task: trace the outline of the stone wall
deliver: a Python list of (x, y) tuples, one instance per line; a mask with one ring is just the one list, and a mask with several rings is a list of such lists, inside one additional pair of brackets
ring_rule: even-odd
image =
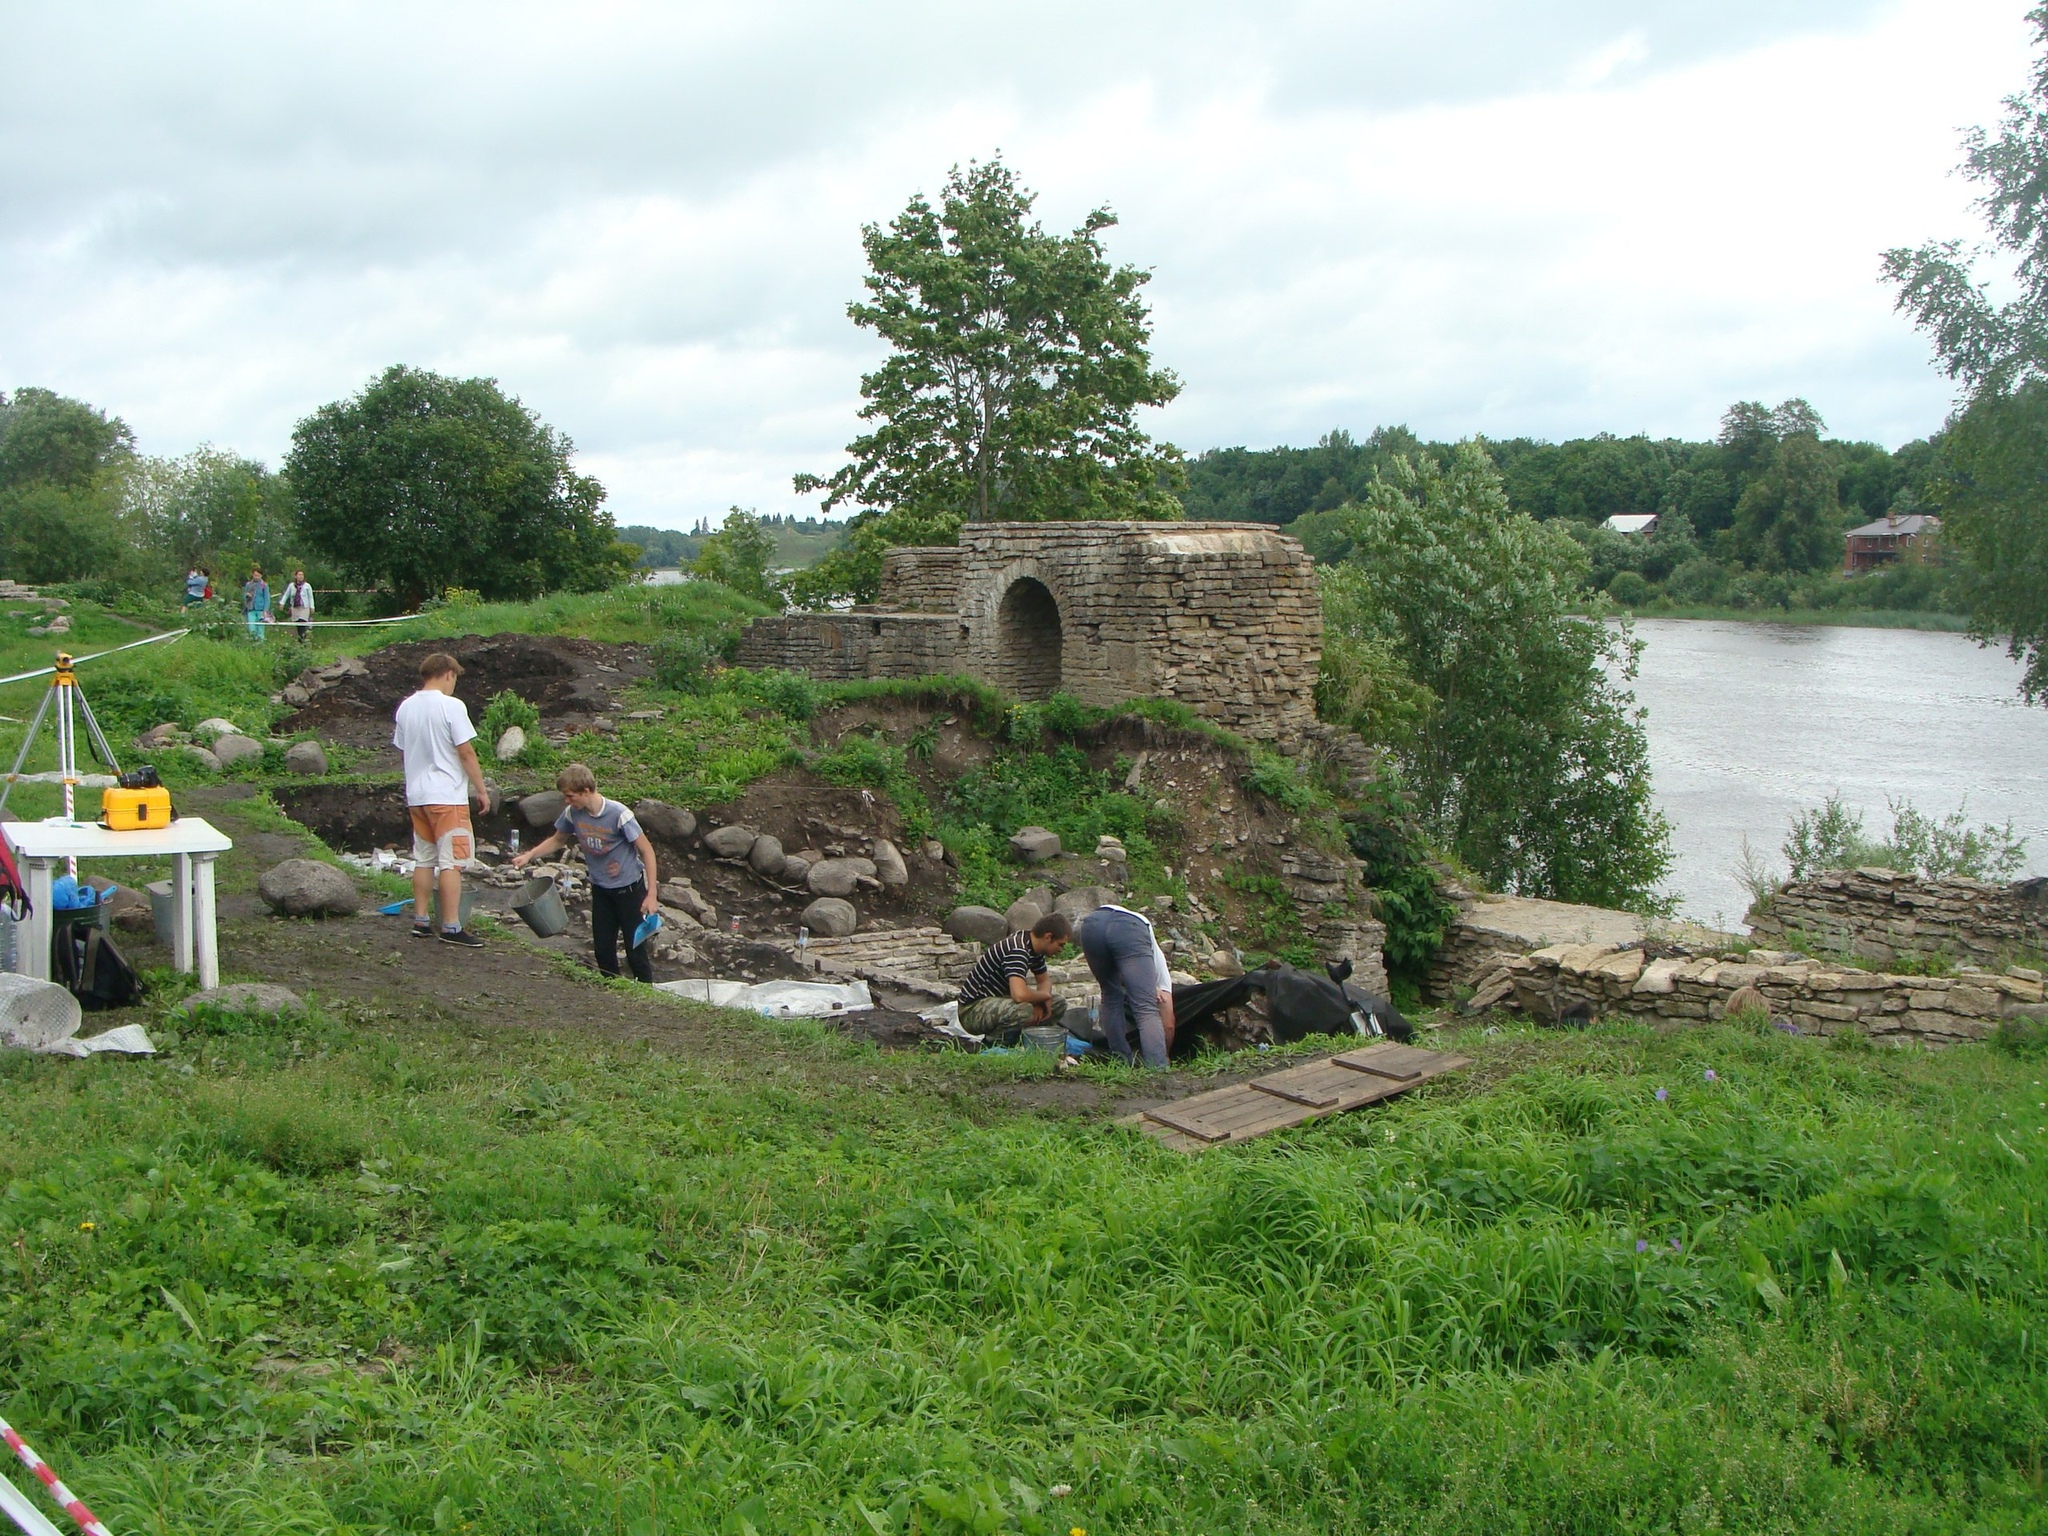
[(1831, 872), (1787, 887), (1749, 914), (1749, 927), (1756, 938), (1777, 942), (1793, 941), (1805, 949), (1832, 950), (1882, 965), (1910, 957), (1937, 957), (1999, 965), (2021, 956), (2048, 954), (2048, 881), (2035, 879), (2008, 886), (1960, 878), (1928, 879), (1875, 867)]
[(1463, 989), (1478, 987), (1510, 960), (1553, 945), (1590, 943), (1620, 946), (1641, 943), (1652, 936), (1704, 948), (1725, 944), (1734, 938), (1697, 925), (1648, 921), (1633, 913), (1574, 904), (1474, 892), (1460, 885), (1448, 882), (1440, 888), (1459, 911), (1431, 967), (1425, 992), (1436, 1001), (1453, 1001)]
[(1543, 1021), (1619, 1016), (1697, 1024), (1758, 1005), (1782, 1028), (1801, 1034), (1831, 1035), (1853, 1029), (1881, 1043), (1935, 1047), (1989, 1037), (2004, 1020), (2048, 1018), (2041, 971), (2014, 967), (2002, 974), (1967, 969), (1952, 977), (1903, 976), (1833, 967), (1789, 952), (1754, 951), (1745, 956), (1653, 954), (1642, 946), (1555, 945), (1506, 962), (1515, 1007)]
[(1352, 981), (1371, 993), (1386, 997), (1389, 989), (1384, 960), (1385, 925), (1367, 915), (1364, 865), (1353, 857), (1331, 855), (1297, 843), (1280, 853), (1280, 878), (1320, 959), (1352, 961)]
[(1030, 700), (1063, 690), (1098, 706), (1147, 695), (1173, 698), (1233, 731), (1292, 747), (1315, 729), (1313, 691), (1320, 655), (1322, 611), (1312, 565), (1297, 541), (1268, 526), (1238, 523), (969, 523), (956, 549), (896, 549), (886, 556), (880, 604), (848, 613), (792, 615), (754, 621), (738, 654), (743, 665), (784, 667), (831, 679), (963, 671)]

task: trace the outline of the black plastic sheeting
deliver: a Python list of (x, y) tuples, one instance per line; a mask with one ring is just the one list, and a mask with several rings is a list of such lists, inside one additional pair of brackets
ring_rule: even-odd
[[(1277, 1043), (1291, 1043), (1313, 1035), (1357, 1037), (1354, 1012), (1365, 1020), (1368, 1034), (1375, 1020), (1386, 1037), (1403, 1042), (1412, 1038), (1413, 1028), (1388, 999), (1370, 993), (1346, 981), (1276, 963), (1242, 976), (1174, 988), (1176, 1032), (1170, 1056), (1180, 1060), (1192, 1055), (1202, 1045), (1205, 1025), (1226, 1009), (1246, 1003), (1254, 993), (1265, 993), (1269, 1023)], [(1098, 1023), (1091, 1031), (1096, 1045), (1107, 1043)]]

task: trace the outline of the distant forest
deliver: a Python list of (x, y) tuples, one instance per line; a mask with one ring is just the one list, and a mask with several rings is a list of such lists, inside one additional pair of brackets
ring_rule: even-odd
[[(761, 525), (776, 537), (775, 563), (778, 568), (805, 569), (843, 542), (846, 524), (813, 517), (800, 518), (770, 514), (759, 518)], [(717, 529), (707, 520), (703, 519), (689, 532), (638, 525), (619, 528), (617, 537), (640, 548), (640, 567), (664, 569), (686, 566), (696, 559), (706, 538)]]
[[(1888, 568), (1847, 582), (1840, 575), (1846, 530), (1892, 513), (1935, 510), (1928, 490), (1944, 471), (1939, 434), (1889, 451), (1880, 445), (1827, 437), (1820, 416), (1802, 400), (1773, 407), (1750, 401), (1731, 406), (1714, 441), (1600, 435), (1554, 443), (1527, 438), (1479, 439), (1499, 467), (1512, 508), (1544, 521), (1561, 520), (1589, 555), (1589, 582), (1627, 606), (1645, 608), (1960, 610), (1949, 574), (1939, 563)], [(1453, 448), (1397, 426), (1380, 428), (1361, 441), (1338, 429), (1310, 448), (1214, 449), (1189, 460), (1183, 502), (1188, 518), (1287, 524), (1319, 560), (1341, 559), (1348, 546), (1341, 509), (1364, 497), (1378, 470), (1399, 454), (1447, 463)], [(1653, 537), (1625, 537), (1600, 528), (1614, 514), (1658, 513), (1661, 524)]]

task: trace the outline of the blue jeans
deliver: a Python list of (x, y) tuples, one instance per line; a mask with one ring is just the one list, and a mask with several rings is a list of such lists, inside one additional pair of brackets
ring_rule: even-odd
[(1127, 1063), (1133, 1059), (1126, 1020), (1135, 1023), (1145, 1066), (1160, 1071), (1168, 1066), (1167, 1044), (1158, 1005), (1159, 980), (1152, 931), (1144, 921), (1131, 913), (1098, 908), (1081, 919), (1078, 934), (1083, 954), (1102, 991), (1099, 1019), (1110, 1048)]

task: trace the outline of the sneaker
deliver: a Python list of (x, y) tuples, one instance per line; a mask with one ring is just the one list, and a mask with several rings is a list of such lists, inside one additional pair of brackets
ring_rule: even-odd
[(430, 922), (414, 922), (411, 926), (412, 936), (417, 939), (430, 939), (434, 937), (436, 932), (434, 925)]
[(482, 939), (463, 930), (443, 930), (438, 934), (441, 941), (462, 947), (473, 948), (485, 947)]

